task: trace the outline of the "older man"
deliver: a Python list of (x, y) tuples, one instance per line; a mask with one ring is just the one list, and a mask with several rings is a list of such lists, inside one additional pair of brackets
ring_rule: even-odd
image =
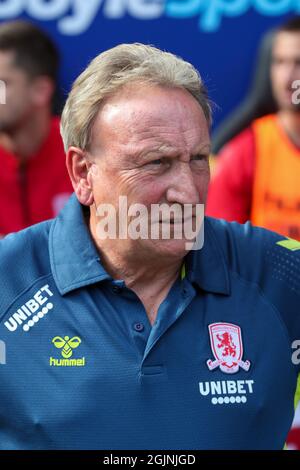
[[(209, 219), (204, 222), (204, 246), (197, 250), (188, 248), (186, 232), (176, 229), (190, 219), (197, 225), (197, 208), (205, 201), (209, 177), (208, 169), (210, 109), (202, 82), (194, 67), (175, 56), (148, 46), (134, 44), (118, 46), (98, 56), (75, 82), (65, 107), (62, 120), (62, 133), (67, 153), (67, 165), (75, 193), (65, 208), (57, 218), (8, 237), (1, 242), (2, 281), (0, 338), (3, 342), (0, 397), (0, 445), (2, 449), (282, 449), (293, 418), (300, 359), (300, 316), (299, 312), (300, 262), (300, 244), (262, 229)], [(140, 237), (130, 236), (129, 226), (134, 220), (132, 207), (146, 210), (146, 228)], [(127, 206), (125, 229), (119, 225), (116, 231), (103, 230), (103, 221), (113, 207), (118, 223), (125, 221), (119, 198), (125, 198)], [(168, 220), (164, 211), (153, 221), (151, 209), (155, 205), (177, 208)], [(163, 236), (165, 224), (170, 229), (168, 238)], [(152, 227), (158, 227), (158, 237), (152, 236)], [(111, 213), (107, 219), (107, 227), (113, 218)], [(185, 207), (193, 208), (187, 217)]]

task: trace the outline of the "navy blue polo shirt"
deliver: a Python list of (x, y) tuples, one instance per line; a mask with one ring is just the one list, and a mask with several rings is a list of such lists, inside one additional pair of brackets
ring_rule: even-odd
[(120, 280), (114, 280), (104, 269), (85, 222), (81, 206), (73, 195), (65, 208), (56, 219), (39, 224), (5, 238), (0, 244), (1, 267), (0, 330), (0, 449), (282, 449), (293, 419), (297, 381), (300, 370), (300, 244), (263, 229), (207, 218), (205, 222), (205, 242), (202, 250), (189, 252), (185, 260), (185, 275), (178, 278), (159, 308), (156, 320), (152, 328), (144, 308), (138, 297)]

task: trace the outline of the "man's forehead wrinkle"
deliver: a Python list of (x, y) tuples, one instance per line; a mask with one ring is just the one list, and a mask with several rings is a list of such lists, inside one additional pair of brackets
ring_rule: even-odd
[(170, 116), (170, 123), (166, 124), (165, 120), (161, 121), (161, 123), (157, 122), (152, 124), (149, 121), (149, 125), (144, 125), (144, 123), (139, 122), (137, 126), (134, 130), (133, 134), (137, 135), (136, 133), (137, 131), (139, 136), (146, 137), (151, 136), (168, 140), (170, 137), (170, 144), (172, 144), (175, 135), (179, 138), (187, 136), (191, 133), (191, 134), (195, 133), (196, 129), (193, 125), (189, 127), (186, 123), (182, 125), (177, 122), (172, 122), (172, 118)]
[[(172, 121), (172, 115), (175, 111), (170, 112), (167, 105), (164, 106), (162, 102), (158, 107), (151, 108), (151, 101), (149, 106), (144, 106), (146, 105), (145, 101), (137, 101), (131, 100), (126, 103), (122, 101), (114, 103), (107, 103), (101, 113), (105, 122), (113, 127), (114, 122), (117, 121), (126, 127), (131, 130), (133, 125), (139, 128), (146, 127), (160, 127), (164, 122), (165, 124), (167, 115), (170, 115), (170, 121)], [(189, 114), (189, 107), (176, 102), (171, 103), (176, 106), (176, 114)], [(176, 121), (181, 121), (181, 127), (184, 128), (185, 119), (179, 120)]]
[(152, 137), (131, 141), (129, 141), (122, 143), (125, 153), (135, 155), (146, 155), (152, 153), (157, 153), (161, 152), (168, 153), (173, 153), (177, 151), (178, 147), (151, 136)]
[(120, 100), (106, 103), (100, 113), (96, 126), (99, 130), (98, 139), (102, 133), (101, 128), (106, 134), (106, 142), (111, 146), (117, 145), (122, 146), (123, 152), (127, 154), (145, 153), (145, 150), (176, 152), (192, 152), (203, 143), (209, 141), (209, 134), (200, 113), (195, 113), (193, 101), (191, 105), (173, 95), (171, 100), (164, 95), (160, 101), (157, 96), (148, 102), (144, 95)]
[[(158, 125), (159, 126), (144, 127), (143, 125), (140, 131), (131, 129), (130, 133), (123, 136), (119, 134), (119, 142), (124, 146), (124, 150), (127, 148), (129, 152), (146, 154), (152, 152), (158, 152), (175, 153), (183, 151), (189, 152), (199, 151), (203, 148), (207, 147), (209, 152), (210, 142), (208, 131), (207, 133), (196, 132), (195, 129), (188, 129), (175, 131), (175, 130), (168, 127), (165, 128)], [(191, 132), (191, 136), (187, 135)]]

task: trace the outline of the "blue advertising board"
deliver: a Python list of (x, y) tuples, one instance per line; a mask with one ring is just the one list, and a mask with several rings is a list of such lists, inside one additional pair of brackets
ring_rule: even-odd
[(175, 53), (191, 62), (197, 67), (205, 81), (211, 98), (217, 105), (214, 118), (215, 127), (243, 98), (251, 81), (257, 47), (264, 32), (292, 15), (300, 14), (300, 0), (0, 0), (0, 21), (18, 18), (26, 18), (38, 24), (50, 34), (60, 48), (62, 60), (60, 83), (64, 94), (69, 91), (71, 83), (93, 57), (102, 51), (122, 42), (144, 42)]

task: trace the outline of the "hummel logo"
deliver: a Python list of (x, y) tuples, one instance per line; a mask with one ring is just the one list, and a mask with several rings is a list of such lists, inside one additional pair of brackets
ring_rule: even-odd
[(80, 366), (85, 366), (85, 357), (78, 359), (70, 359), (73, 354), (73, 349), (78, 348), (81, 343), (81, 339), (77, 336), (71, 338), (68, 336), (61, 337), (57, 336), (52, 339), (52, 343), (57, 349), (61, 349), (61, 354), (64, 359), (58, 359), (51, 357), (49, 362), (51, 366), (71, 366), (75, 367)]
[(81, 343), (81, 339), (80, 338), (76, 336), (70, 339), (67, 335), (63, 338), (59, 337), (61, 336), (55, 336), (57, 337), (53, 338), (52, 342), (56, 348), (60, 349), (63, 348), (61, 352), (62, 356), (65, 358), (70, 358), (74, 352), (71, 350), (77, 348), (80, 344)]

